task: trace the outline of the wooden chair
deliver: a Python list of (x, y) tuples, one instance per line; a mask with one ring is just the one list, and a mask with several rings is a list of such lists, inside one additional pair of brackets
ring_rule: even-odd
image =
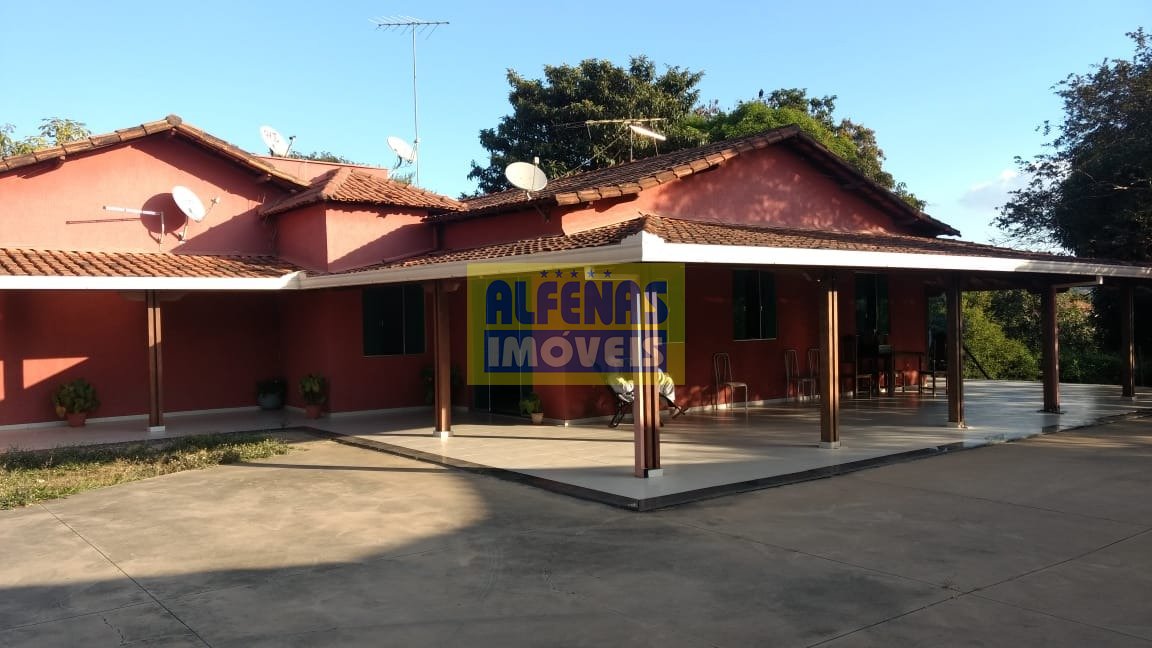
[(840, 359), (842, 387), (842, 391), (848, 391), (848, 385), (851, 380), (853, 394), (855, 398), (860, 398), (862, 386), (867, 386), (866, 394), (869, 399), (875, 386), (872, 369), (862, 364), (859, 352), (858, 336), (852, 335), (845, 335), (841, 337), (840, 350)]
[(797, 400), (806, 395), (810, 397), (815, 397), (815, 382), (810, 374), (804, 377), (800, 372), (798, 362), (798, 353), (796, 349), (785, 349), (784, 356), (786, 387), (786, 399), (793, 393)]
[(722, 390), (729, 389), (732, 393), (732, 402), (735, 398), (736, 390), (744, 389), (744, 406), (746, 414), (748, 410), (748, 387), (747, 383), (734, 380), (729, 354), (725, 352), (714, 353), (714, 373), (717, 405), (719, 405)]

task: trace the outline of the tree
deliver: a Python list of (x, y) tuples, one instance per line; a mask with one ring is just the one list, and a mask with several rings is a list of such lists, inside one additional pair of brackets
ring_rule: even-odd
[(876, 183), (894, 192), (914, 208), (923, 209), (925, 203), (909, 191), (904, 183), (897, 183), (891, 174), (883, 169), (884, 154), (877, 142), (875, 131), (845, 118), (837, 122), (834, 118), (836, 96), (808, 97), (806, 89), (788, 88), (772, 91), (766, 98), (762, 89), (757, 100), (739, 104), (736, 109), (727, 113), (717, 110), (697, 119), (694, 125), (708, 133), (709, 139), (714, 141), (754, 134), (765, 130), (794, 124)]
[(11, 134), (15, 132), (15, 127), (11, 124), (0, 125), (0, 157), (6, 157), (25, 154), (38, 149), (60, 145), (69, 142), (89, 137), (91, 133), (84, 123), (69, 119), (59, 118), (44, 118), (38, 129), (39, 134), (29, 136), (19, 139), (14, 139)]
[[(509, 188), (503, 172), (508, 163), (539, 158), (542, 169), (552, 178), (608, 166), (642, 157), (795, 124), (875, 182), (893, 191), (919, 210), (925, 205), (881, 167), (885, 156), (877, 143), (875, 132), (848, 119), (834, 120), (836, 96), (808, 97), (806, 89), (788, 88), (772, 91), (766, 98), (762, 89), (757, 100), (739, 103), (733, 111), (724, 111), (716, 101), (699, 106), (697, 85), (704, 74), (673, 66), (658, 76), (655, 64), (645, 57), (633, 57), (627, 70), (599, 59), (588, 59), (575, 66), (545, 66), (543, 80), (528, 79), (509, 69), (511, 114), (502, 118), (497, 128), (481, 130), (480, 143), (490, 154), (485, 167), (473, 161), (469, 178), (477, 181), (480, 194)], [(667, 141), (657, 144), (648, 139), (633, 136), (623, 123), (588, 123), (658, 117), (655, 128), (667, 136)]]
[[(1007, 233), (1010, 239), (1026, 243), (1054, 244), (1082, 256), (1115, 258), (1142, 261), (1152, 260), (1152, 49), (1142, 28), (1127, 35), (1136, 43), (1132, 60), (1103, 61), (1087, 74), (1071, 74), (1053, 88), (1063, 101), (1064, 121), (1055, 129), (1057, 134), (1048, 146), (1052, 149), (1027, 161), (1017, 157), (1019, 167), (1030, 180), (1028, 186), (1014, 192), (993, 223)], [(1046, 135), (1052, 134), (1053, 126), (1046, 121), (1040, 130)]]
[[(477, 181), (479, 192), (496, 192), (510, 187), (502, 172), (510, 162), (529, 161), (538, 156), (543, 170), (552, 178), (629, 161), (633, 157), (645, 157), (655, 152), (657, 146), (664, 152), (704, 143), (705, 135), (684, 122), (699, 100), (697, 86), (704, 73), (673, 67), (658, 75), (654, 63), (645, 56), (632, 57), (626, 69), (601, 59), (587, 59), (576, 65), (544, 66), (544, 79), (529, 79), (510, 69), (506, 76), (512, 89), (508, 97), (514, 112), (502, 118), (498, 126), (480, 131), (480, 144), (489, 151), (488, 163), (482, 166), (473, 160), (468, 178)], [(653, 127), (668, 137), (667, 141), (657, 144), (651, 140), (633, 136), (623, 123), (586, 124), (590, 121), (633, 119), (664, 119)]]

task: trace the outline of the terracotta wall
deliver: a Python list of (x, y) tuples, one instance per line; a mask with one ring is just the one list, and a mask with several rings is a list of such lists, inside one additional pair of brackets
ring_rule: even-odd
[[(259, 183), (255, 174), (178, 137), (156, 137), (106, 149), (95, 155), (81, 155), (30, 167), (0, 177), (0, 195), (4, 195), (3, 240), (5, 247), (81, 250), (155, 252), (160, 250), (196, 254), (269, 254), (273, 252), (273, 231), (261, 222), (256, 210), (265, 201), (273, 201), (286, 194), (272, 182)], [(185, 243), (175, 235), (187, 221), (170, 196), (173, 185), (188, 186), (208, 208), (214, 196), (221, 199), (202, 222), (189, 224)], [(159, 217), (103, 211), (105, 205), (164, 212), (165, 235), (161, 238)]]
[(282, 295), (279, 313), (282, 321), (282, 352), (284, 371), (290, 387), (289, 404), (302, 406), (296, 385), (303, 375), (313, 372), (320, 373), (329, 379), (330, 389), (329, 411), (340, 412), (418, 406), (425, 405), (425, 389), (421, 379), (421, 369), (432, 364), (430, 299), (426, 299), (426, 350), (423, 354), (367, 357), (363, 353), (363, 335), (361, 293), (360, 288), (308, 291)]
[(116, 292), (82, 291), (12, 291), (0, 293), (0, 373), (3, 377), (0, 396), (0, 425), (57, 420), (51, 402), (51, 394), (60, 383), (83, 377), (94, 385), (102, 404), (94, 416), (117, 416), (146, 413), (148, 409), (148, 383), (145, 310), (143, 301), (128, 301)]

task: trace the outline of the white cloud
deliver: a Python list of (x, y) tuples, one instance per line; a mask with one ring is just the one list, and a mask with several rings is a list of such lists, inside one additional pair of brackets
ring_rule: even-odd
[(1022, 188), (1026, 185), (1025, 178), (1014, 169), (1004, 169), (995, 178), (974, 183), (958, 200), (959, 204), (970, 209), (994, 212), (1008, 200), (1010, 191)]

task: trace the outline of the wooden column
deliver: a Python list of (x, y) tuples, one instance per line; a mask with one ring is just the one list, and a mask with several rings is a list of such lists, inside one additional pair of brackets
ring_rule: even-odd
[(149, 419), (148, 428), (149, 432), (163, 432), (165, 428), (163, 417), (163, 407), (162, 342), (162, 309), (159, 297), (155, 290), (146, 290), (145, 296), (148, 338), (149, 388)]
[(1134, 339), (1134, 286), (1129, 283), (1123, 285), (1121, 289), (1121, 320), (1120, 324), (1121, 336), (1121, 346), (1122, 396), (1131, 398), (1135, 397), (1135, 365), (1136, 359)]
[(950, 276), (945, 292), (946, 296), (946, 346), (948, 417), (949, 424), (956, 427), (964, 428), (963, 378), (962, 302), (959, 276)]
[(657, 326), (654, 312), (646, 313), (640, 300), (654, 304), (657, 296), (653, 293), (648, 295), (636, 294), (633, 298), (633, 317), (635, 336), (632, 342), (632, 358), (638, 369), (635, 375), (635, 399), (633, 404), (634, 436), (634, 476), (643, 478), (663, 475), (661, 467), (659, 434), (660, 418), (660, 397), (656, 364), (648, 366), (643, 353), (644, 346), (658, 343)]
[(819, 388), (821, 396), (820, 407), (820, 447), (834, 449), (840, 446), (839, 432), (840, 390), (839, 368), (840, 364), (838, 306), (838, 292), (834, 273), (828, 273), (819, 283), (820, 296), (818, 321), (820, 358)]
[(1041, 290), (1042, 361), (1043, 391), (1043, 412), (1060, 413), (1059, 382), (1059, 350), (1056, 293), (1056, 287), (1050, 286)]
[(447, 301), (447, 288), (443, 280), (437, 280), (432, 283), (433, 317), (434, 383), (434, 408), (435, 422), (434, 435), (444, 437), (451, 436), (451, 361), (449, 327), (449, 309)]

